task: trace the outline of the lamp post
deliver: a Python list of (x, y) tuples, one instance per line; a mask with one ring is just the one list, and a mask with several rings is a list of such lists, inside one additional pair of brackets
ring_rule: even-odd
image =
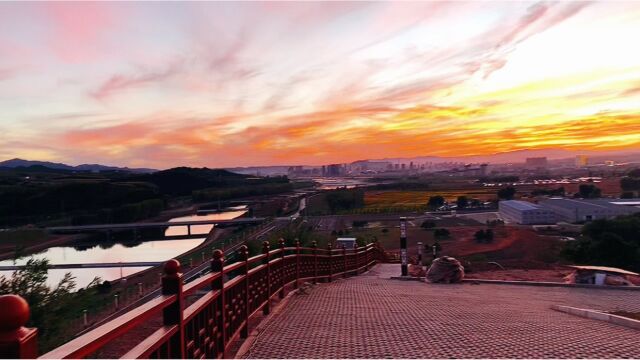
[(401, 267), (401, 276), (408, 276), (408, 270), (407, 247), (406, 223), (406, 217), (400, 217), (400, 245)]

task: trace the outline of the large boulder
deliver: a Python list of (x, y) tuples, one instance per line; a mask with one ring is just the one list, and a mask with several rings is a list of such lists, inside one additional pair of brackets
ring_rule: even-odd
[(427, 281), (433, 283), (459, 283), (464, 277), (464, 268), (460, 262), (454, 258), (445, 256), (435, 259), (427, 272), (426, 277)]

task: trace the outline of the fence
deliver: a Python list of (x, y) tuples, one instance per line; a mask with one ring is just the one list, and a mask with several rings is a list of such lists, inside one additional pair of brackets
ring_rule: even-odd
[[(275, 297), (283, 298), (288, 288), (297, 288), (301, 281), (331, 281), (336, 278), (359, 274), (365, 271), (379, 260), (381, 252), (374, 244), (361, 247), (334, 249), (329, 245), (327, 249), (318, 249), (314, 243), (311, 247), (285, 247), (282, 239), (278, 249), (270, 250), (267, 241), (263, 245), (262, 254), (249, 258), (246, 245), (239, 249), (240, 261), (225, 266), (222, 250), (214, 250), (211, 262), (211, 272), (185, 285), (178, 260), (169, 260), (164, 266), (164, 275), (162, 279), (162, 295), (41, 356), (43, 358), (79, 358), (88, 357), (137, 326), (162, 313), (163, 325), (122, 357), (126, 358), (212, 358), (225, 357), (231, 343), (239, 337), (247, 338), (249, 319), (261, 309), (265, 315), (270, 312), (271, 300)], [(11, 358), (37, 358), (37, 329), (25, 328), (29, 313), (28, 304), (20, 297), (13, 295), (0, 296), (0, 307), (6, 315), (0, 315), (0, 355)], [(187, 305), (188, 298), (196, 298)]]

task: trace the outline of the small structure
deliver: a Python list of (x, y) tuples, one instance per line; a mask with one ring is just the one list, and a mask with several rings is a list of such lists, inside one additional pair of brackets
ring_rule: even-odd
[(570, 283), (583, 284), (608, 285), (619, 286), (635, 286), (628, 278), (628, 276), (640, 276), (640, 274), (617, 268), (601, 266), (569, 266), (576, 270), (565, 278), (565, 280)]
[(342, 248), (343, 246), (348, 249), (353, 249), (354, 245), (356, 242), (356, 238), (350, 237), (341, 237), (336, 239), (336, 248)]

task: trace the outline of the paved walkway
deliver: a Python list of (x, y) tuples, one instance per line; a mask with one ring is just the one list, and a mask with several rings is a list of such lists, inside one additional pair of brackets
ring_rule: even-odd
[(640, 358), (640, 331), (603, 322), (581, 318), (551, 310), (550, 305), (557, 304), (604, 310), (640, 311), (640, 292), (632, 291), (583, 289), (480, 284), (438, 285), (387, 279), (399, 272), (398, 265), (377, 265), (369, 274), (315, 286), (307, 295), (297, 294), (277, 313), (261, 325), (255, 341), (242, 356), (250, 358)]

